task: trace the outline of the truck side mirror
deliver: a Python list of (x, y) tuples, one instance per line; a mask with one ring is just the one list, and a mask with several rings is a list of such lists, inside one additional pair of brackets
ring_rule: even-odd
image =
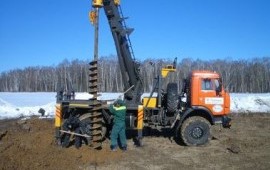
[(222, 80), (220, 79), (216, 79), (215, 82), (216, 89), (216, 93), (219, 94), (221, 91), (222, 93)]
[(219, 86), (216, 88), (216, 92), (219, 93), (222, 91), (222, 85), (220, 83)]

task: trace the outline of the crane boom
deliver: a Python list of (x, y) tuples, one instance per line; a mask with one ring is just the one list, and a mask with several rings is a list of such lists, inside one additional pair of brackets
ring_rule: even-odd
[(103, 7), (107, 18), (109, 23), (110, 28), (114, 41), (116, 49), (120, 68), (124, 85), (124, 90), (126, 90), (133, 86), (132, 90), (131, 90), (124, 94), (124, 97), (128, 105), (132, 106), (133, 105), (137, 107), (138, 103), (139, 103), (143, 88), (141, 77), (139, 71), (139, 65), (135, 60), (133, 52), (129, 38), (129, 36), (134, 29), (127, 28), (124, 20), (125, 20), (122, 14), (121, 8), (118, 3), (113, 0), (103, 0)]

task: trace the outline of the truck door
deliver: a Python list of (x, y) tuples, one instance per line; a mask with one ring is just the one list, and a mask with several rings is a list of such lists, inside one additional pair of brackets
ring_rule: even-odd
[(201, 86), (199, 92), (199, 101), (200, 105), (205, 107), (209, 109), (213, 114), (214, 115), (223, 115), (224, 113), (224, 95), (223, 97), (221, 82), (219, 78), (201, 78), (201, 82), (200, 84)]

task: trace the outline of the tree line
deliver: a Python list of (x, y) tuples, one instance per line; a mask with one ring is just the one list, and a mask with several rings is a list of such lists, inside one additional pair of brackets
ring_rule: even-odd
[[(240, 93), (244, 92), (255, 93), (261, 93), (270, 92), (270, 57), (266, 57), (262, 58), (256, 58), (249, 60), (219, 60), (221, 59), (207, 61), (196, 59), (185, 58), (177, 62), (177, 72), (170, 74), (164, 83), (164, 88), (167, 82), (177, 82), (179, 85), (179, 90), (181, 90), (183, 83), (183, 79), (187, 77), (192, 70), (212, 70), (222, 75), (223, 84), (229, 92), (236, 92)], [(24, 69), (16, 69), (0, 73), (0, 92), (56, 92), (59, 88), (71, 85), (74, 90), (79, 92), (83, 92), (87, 91), (88, 85), (89, 61), (75, 59), (71, 61), (65, 60), (56, 66), (32, 67), (28, 67)], [(124, 90), (120, 70), (116, 56), (109, 56), (107, 57), (101, 57), (98, 62), (99, 82), (99, 91), (104, 92), (120, 92)], [(172, 60), (158, 59), (148, 59), (140, 62), (140, 71), (143, 78), (144, 88), (144, 92), (150, 92), (153, 87), (153, 81), (157, 76), (159, 74), (162, 67), (173, 62)]]

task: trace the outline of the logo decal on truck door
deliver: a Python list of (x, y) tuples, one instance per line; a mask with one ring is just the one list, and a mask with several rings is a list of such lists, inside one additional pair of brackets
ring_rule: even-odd
[(219, 105), (223, 105), (224, 103), (224, 99), (223, 98), (215, 97), (206, 97), (205, 100), (205, 104), (210, 104)]

